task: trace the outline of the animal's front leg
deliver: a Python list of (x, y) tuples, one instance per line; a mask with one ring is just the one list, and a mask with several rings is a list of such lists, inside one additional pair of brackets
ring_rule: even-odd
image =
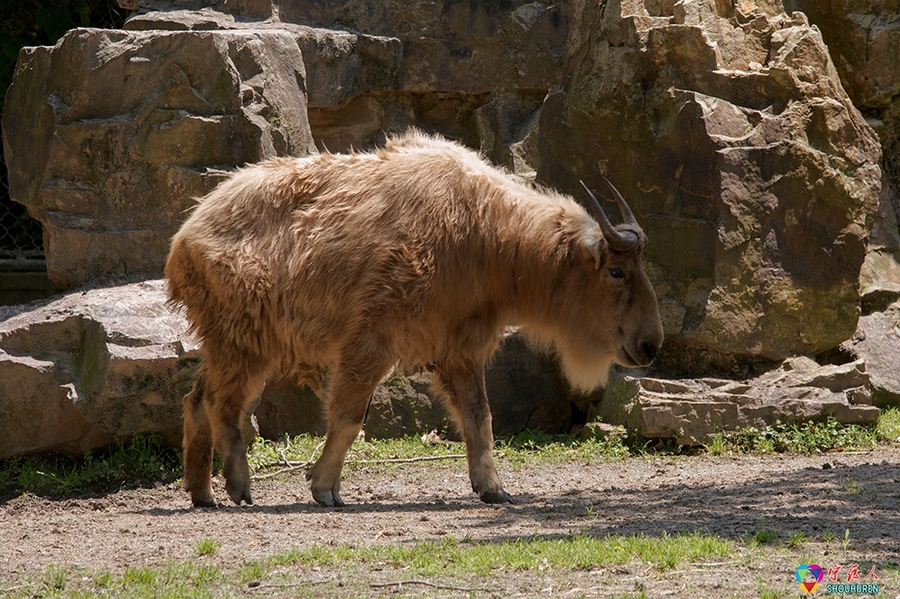
[(328, 395), (328, 426), (325, 445), (322, 454), (307, 474), (307, 479), (311, 481), (311, 492), (317, 502), (328, 507), (343, 506), (344, 502), (340, 495), (341, 473), (346, 454), (357, 437), (361, 428), (369, 400), (384, 372), (375, 368), (363, 373), (355, 368), (340, 368), (333, 374)]
[(493, 460), (492, 453), (494, 442), (492, 431), (492, 419), (485, 387), (483, 365), (473, 365), (469, 368), (449, 370), (439, 368), (436, 373), (438, 383), (448, 398), (451, 411), (462, 432), (466, 447), (469, 475), (473, 489), (485, 503), (512, 503), (512, 498), (503, 488)]

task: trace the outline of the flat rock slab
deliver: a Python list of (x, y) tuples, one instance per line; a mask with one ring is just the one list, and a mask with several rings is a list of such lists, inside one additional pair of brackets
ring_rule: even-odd
[(865, 362), (858, 360), (847, 364), (821, 366), (809, 358), (793, 358), (784, 362), (781, 367), (751, 380), (741, 381), (708, 378), (671, 380), (652, 378), (640, 378), (619, 374), (612, 376), (598, 415), (606, 423), (626, 426), (632, 433), (647, 438), (671, 438), (680, 444), (689, 445), (707, 442), (714, 433), (751, 427), (764, 428), (777, 422), (805, 422), (832, 418), (844, 424), (875, 424), (881, 411), (871, 403), (872, 386)]
[(190, 389), (192, 376), (199, 359), (196, 343), (190, 340), (185, 319), (165, 306), (165, 282), (158, 280), (72, 293), (43, 305), (17, 306), (0, 310), (0, 362), (0, 457), (50, 450), (76, 454), (137, 434), (157, 434), (166, 442), (178, 443), (181, 433), (181, 398)]

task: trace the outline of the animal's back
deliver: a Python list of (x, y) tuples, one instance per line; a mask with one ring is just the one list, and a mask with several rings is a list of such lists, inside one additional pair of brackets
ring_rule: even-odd
[(498, 271), (489, 262), (503, 257), (486, 255), (485, 246), (494, 244), (489, 224), (503, 218), (504, 202), (493, 191), (499, 173), (483, 163), (475, 154), (455, 144), (417, 135), (392, 140), (384, 149), (368, 154), (274, 159), (240, 171), (203, 199), (175, 238), (167, 269), (172, 300), (186, 305), (188, 318), (202, 339), (210, 343), (226, 343), (269, 359), (276, 353), (286, 369), (302, 364), (320, 368), (339, 359), (345, 341), (365, 331), (398, 360), (408, 362), (427, 361), (450, 351), (447, 328), (460, 325), (478, 311), (491, 310), (490, 288), (502, 281), (475, 284), (482, 270)]

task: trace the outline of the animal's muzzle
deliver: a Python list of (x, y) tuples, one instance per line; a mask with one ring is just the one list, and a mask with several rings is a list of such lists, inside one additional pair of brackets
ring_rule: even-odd
[(653, 361), (659, 352), (660, 346), (654, 343), (645, 341), (641, 345), (641, 349), (646, 357), (648, 364)]

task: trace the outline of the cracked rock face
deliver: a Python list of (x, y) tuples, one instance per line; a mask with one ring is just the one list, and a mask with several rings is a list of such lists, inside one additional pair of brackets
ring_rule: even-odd
[(879, 141), (845, 94), (818, 30), (809, 26), (801, 12), (786, 16), (779, 3), (735, 5), (707, 0), (687, 0), (675, 3), (615, 0), (605, 3), (577, 2), (562, 88), (549, 94), (541, 113), (539, 181), (574, 191), (579, 177), (600, 188), (600, 175), (607, 175), (627, 196), (651, 241), (645, 253), (648, 274), (656, 286), (667, 338), (662, 361), (692, 372), (730, 356), (778, 362), (791, 355), (816, 355), (853, 335), (859, 314), (858, 281), (872, 217), (877, 209), (880, 184)]
[(102, 276), (161, 274), (170, 239), (184, 218), (184, 211), (222, 179), (227, 169), (278, 154), (302, 155), (314, 150), (308, 123), (302, 57), (293, 36), (277, 31), (122, 31), (79, 29), (70, 31), (55, 47), (24, 48), (6, 100), (2, 126), (12, 199), (26, 205), (43, 226), (48, 274), (56, 284), (67, 288)]

